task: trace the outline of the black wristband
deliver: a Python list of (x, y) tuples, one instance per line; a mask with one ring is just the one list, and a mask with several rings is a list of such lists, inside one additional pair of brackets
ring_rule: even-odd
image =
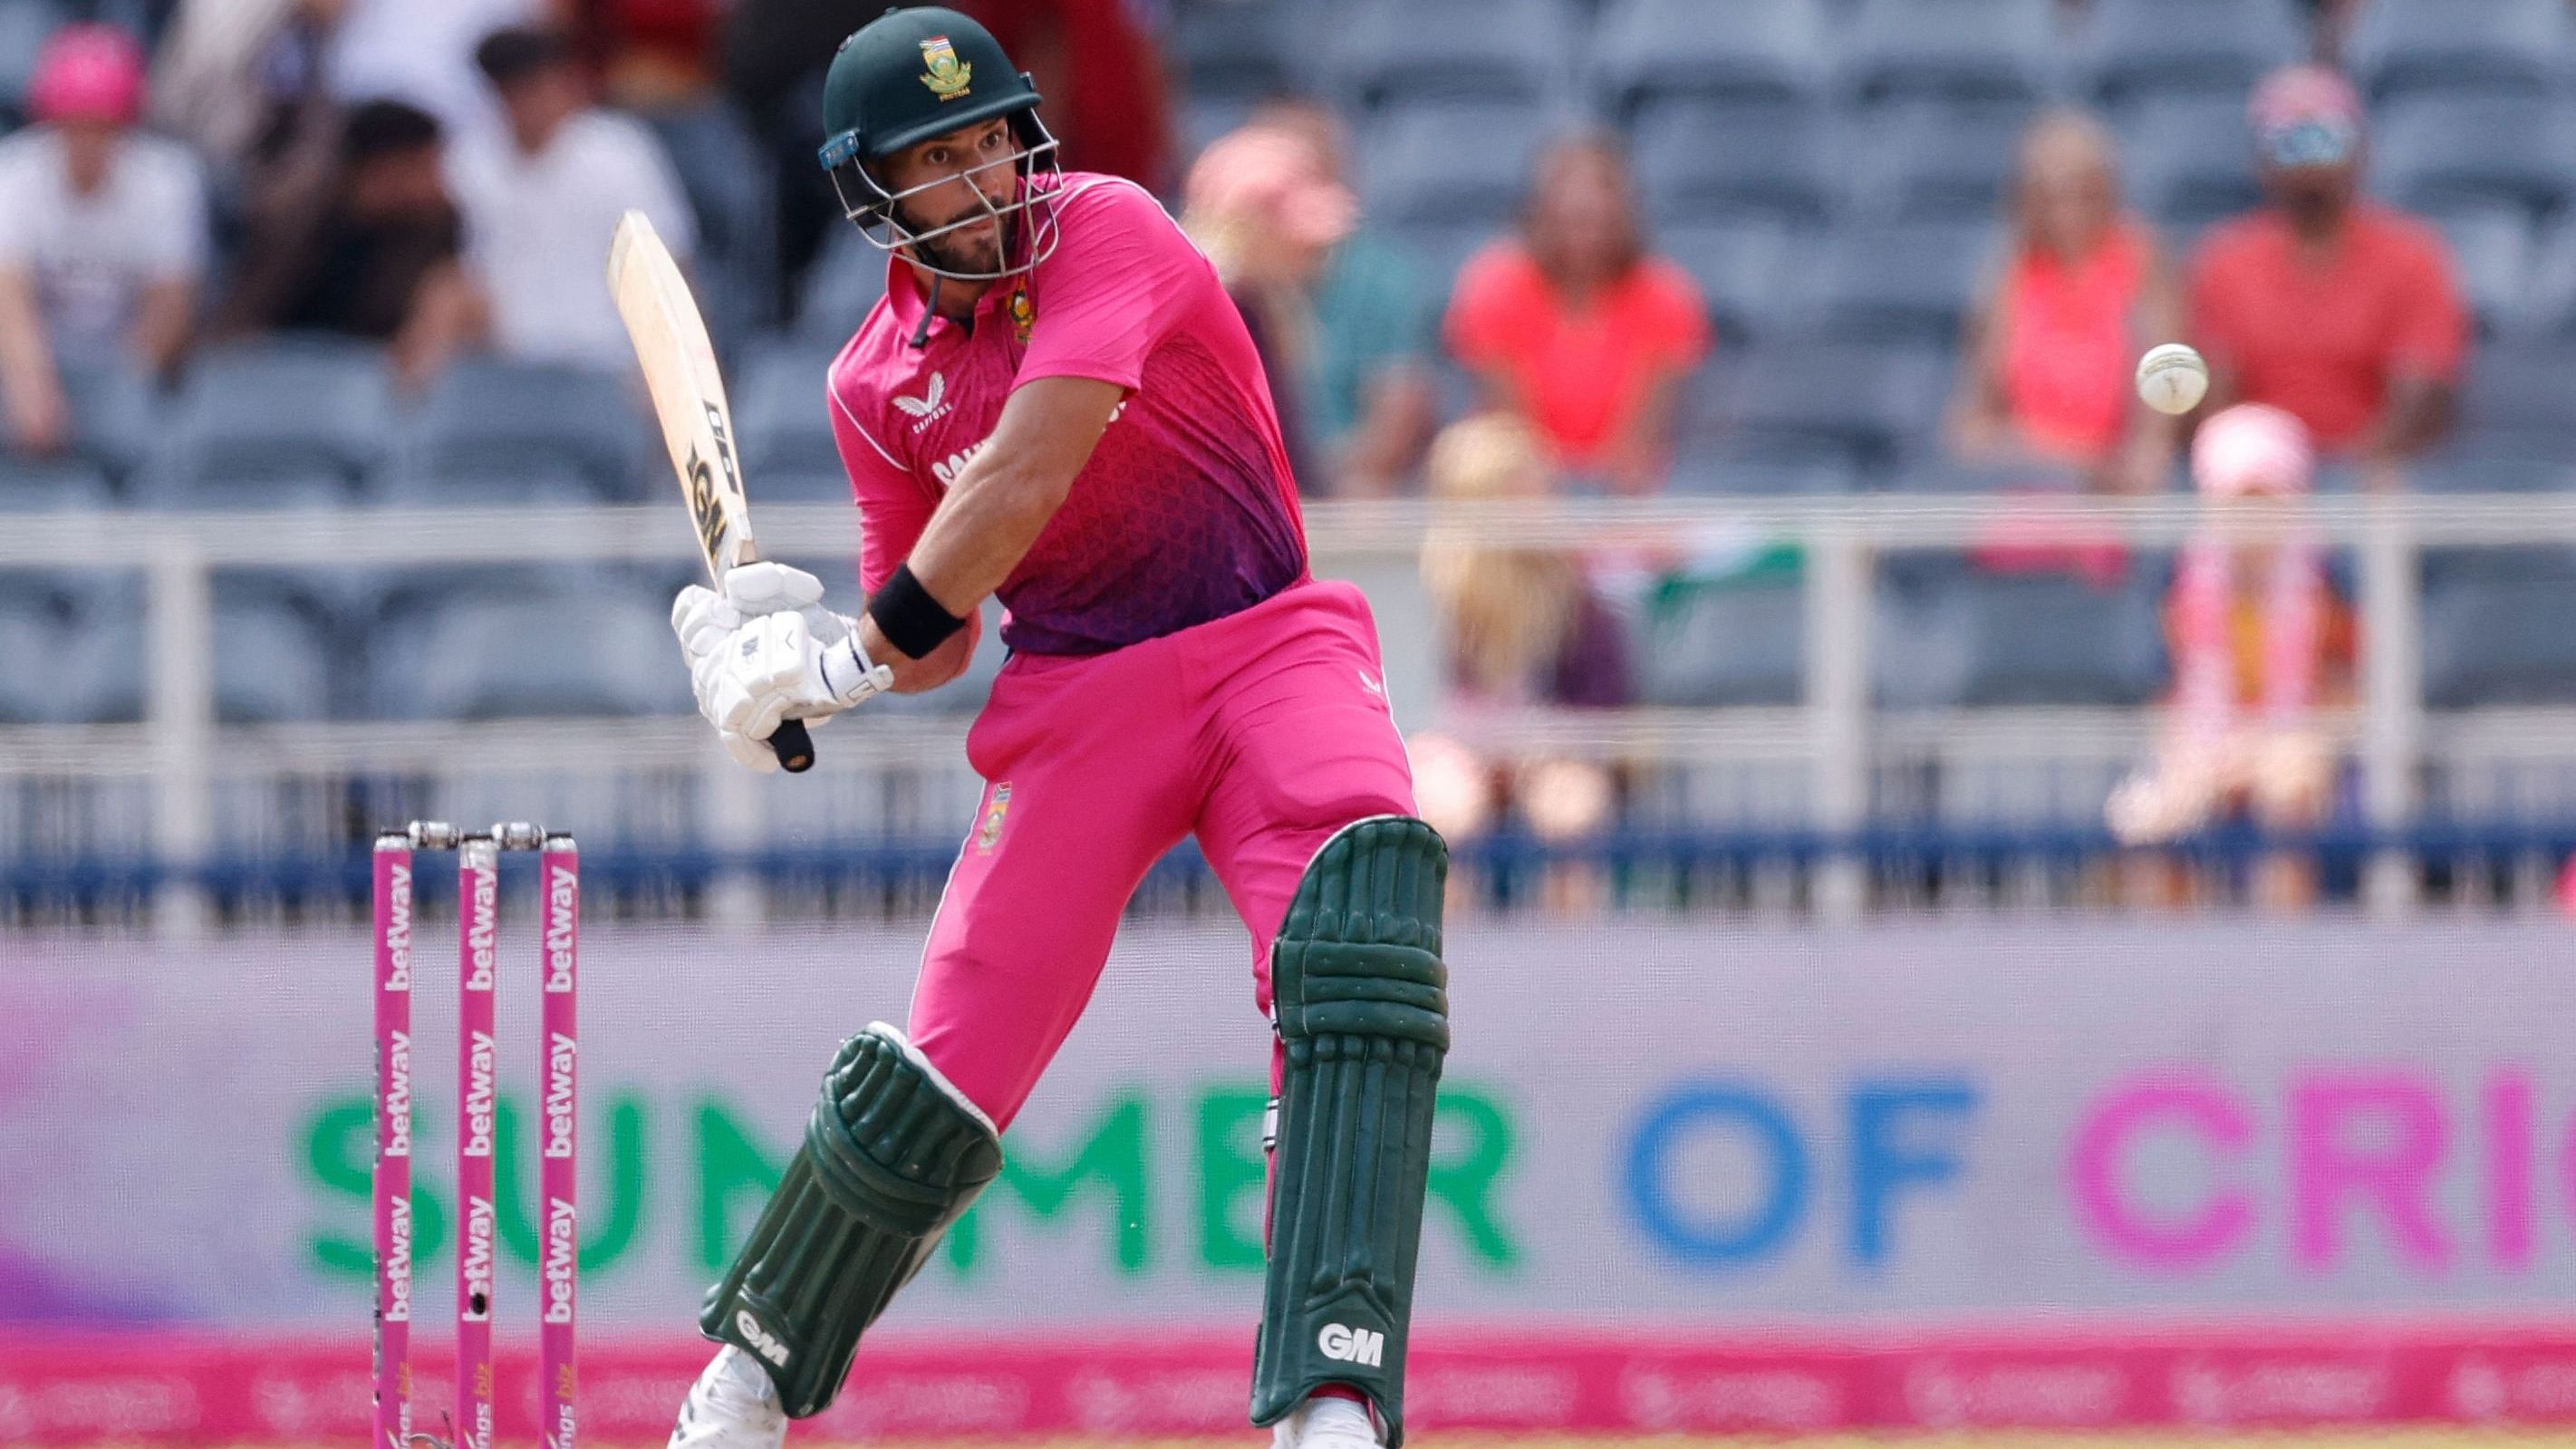
[(950, 614), (923, 587), (907, 565), (900, 565), (868, 602), (866, 613), (891, 645), (911, 659), (923, 659), (966, 625), (966, 620)]

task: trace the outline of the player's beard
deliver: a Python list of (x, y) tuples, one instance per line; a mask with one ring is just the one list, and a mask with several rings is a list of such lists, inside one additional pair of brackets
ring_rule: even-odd
[(912, 241), (909, 245), (919, 259), (937, 270), (963, 275), (1000, 274), (1010, 239), (1009, 218), (970, 214), (957, 230)]

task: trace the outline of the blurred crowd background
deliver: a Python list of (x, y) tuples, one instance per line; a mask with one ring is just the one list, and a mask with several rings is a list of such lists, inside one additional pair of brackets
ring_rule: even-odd
[[(2308, 520), (2334, 499), (2532, 498), (2576, 482), (2576, 7), (2546, 0), (960, 0), (1034, 72), (1066, 161), (1151, 185), (1217, 264), (1262, 345), (1311, 509), (1347, 542), (1382, 502), (1601, 500), (1603, 518), (1689, 517), (1545, 547), (1437, 522), (1369, 577), (1402, 657), (1425, 811), (1460, 840), (1535, 850), (1539, 897), (1573, 910), (1632, 896), (1636, 861), (1723, 866), (1747, 900), (1769, 860), (1805, 883), (1822, 828), (1907, 830), (1904, 892), (2011, 873), (1978, 836), (2002, 798), (2048, 900), (2351, 899), (2365, 852), (2453, 778), (2434, 757), (2399, 759), (2410, 802), (2371, 810), (2351, 755), (2370, 647), (2353, 551)], [(874, 6), (835, 0), (0, 0), (0, 391), (0, 511), (122, 517), (283, 511), (280, 523), (388, 509), (506, 510), (667, 502), (600, 262), (615, 217), (640, 206), (684, 257), (725, 355), (753, 493), (763, 508), (847, 499), (822, 402), (822, 369), (886, 286), (886, 260), (843, 222), (814, 157), (822, 63)], [(687, 702), (659, 619), (686, 563), (332, 568), (319, 543), (278, 567), (212, 570), (206, 720), (220, 729), (678, 715)], [(62, 864), (169, 853), (168, 796), (124, 802), (61, 731), (166, 717), (144, 573), (0, 556), (0, 845), (17, 911), (83, 913), (190, 860), (87, 873)], [(1970, 507), (1966, 545), (1883, 554), (1859, 582), (1871, 640), (1859, 706), (1941, 720), (1964, 710), (2095, 711), (2116, 722), (2066, 770), (1966, 724), (1872, 770), (1859, 800), (1821, 811), (1813, 773), (1766, 784), (1640, 740), (1819, 704), (1812, 528), (1870, 500)], [(2407, 557), (2412, 712), (2508, 712), (2576, 701), (2576, 551), (2543, 535)], [(434, 766), (365, 789), (360, 768), (291, 783), (298, 747), (187, 839), (328, 859), (396, 803), (440, 799)], [(2545, 900), (2564, 849), (2556, 784), (2452, 790), (2514, 820), (2505, 893)], [(638, 851), (705, 838), (706, 800), (642, 804), (632, 781), (580, 798)], [(2194, 343), (2213, 365), (2211, 399), (2181, 420), (2135, 401), (2135, 359), (2169, 339)], [(2179, 547), (2138, 541), (2061, 500), (2199, 495), (2211, 521)], [(937, 790), (899, 823), (933, 845), (964, 820)], [(2555, 782), (2576, 756), (2535, 725), (2519, 763)], [(2161, 847), (2238, 831), (2215, 874)], [(972, 712), (972, 685), (928, 701), (933, 717)], [(760, 840), (820, 845), (807, 825), (772, 823)], [(1984, 775), (1943, 753), (1981, 737)]]

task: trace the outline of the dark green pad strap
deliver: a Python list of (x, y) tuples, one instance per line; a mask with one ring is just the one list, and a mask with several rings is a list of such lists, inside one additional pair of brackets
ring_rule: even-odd
[(1276, 1027), (1285, 1049), (1265, 1299), (1253, 1377), (1252, 1421), (1267, 1426), (1286, 1416), (1321, 1384), (1345, 1383), (1371, 1398), (1391, 1446), (1401, 1444), (1404, 1362), (1428, 1168), (1435, 1092), (1449, 1040), (1441, 925), (1447, 854), (1439, 834), (1417, 819), (1381, 815), (1356, 822), (1333, 835), (1308, 866), (1274, 944), (1271, 967)]
[(803, 1142), (733, 1265), (706, 1297), (699, 1324), (707, 1337), (739, 1346), (766, 1367), (788, 1416), (808, 1417), (830, 1406), (848, 1373), (861, 1335), (926, 1260), (942, 1235), (1001, 1170), (1001, 1146), (992, 1124), (891, 1027), (878, 1022), (843, 1045), (829, 1070)]

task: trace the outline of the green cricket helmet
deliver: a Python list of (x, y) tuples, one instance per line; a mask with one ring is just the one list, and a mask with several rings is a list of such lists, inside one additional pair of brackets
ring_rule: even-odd
[[(935, 274), (970, 281), (993, 280), (1033, 266), (1055, 246), (1054, 188), (1026, 184), (1035, 172), (1056, 170), (1057, 143), (1035, 114), (1041, 99), (1028, 73), (1017, 70), (991, 32), (968, 16), (941, 6), (891, 9), (844, 40), (825, 75), (823, 114), (827, 136), (817, 158), (831, 177), (846, 214), (875, 245), (890, 251), (911, 247), (910, 260)], [(998, 204), (984, 197), (984, 209), (946, 226), (915, 233), (899, 219), (897, 207), (909, 197), (947, 183), (947, 177), (896, 193), (886, 189), (875, 168), (884, 159), (920, 142), (998, 117), (1008, 117), (1017, 148), (1010, 154), (964, 173), (968, 178), (993, 167), (1010, 165), (1021, 179), (1011, 202)], [(1005, 245), (1005, 269), (988, 273), (955, 272), (933, 264), (917, 243), (999, 218), (1008, 238), (1020, 232), (1023, 213), (1031, 242), (1016, 265), (1007, 261), (1015, 248)]]

